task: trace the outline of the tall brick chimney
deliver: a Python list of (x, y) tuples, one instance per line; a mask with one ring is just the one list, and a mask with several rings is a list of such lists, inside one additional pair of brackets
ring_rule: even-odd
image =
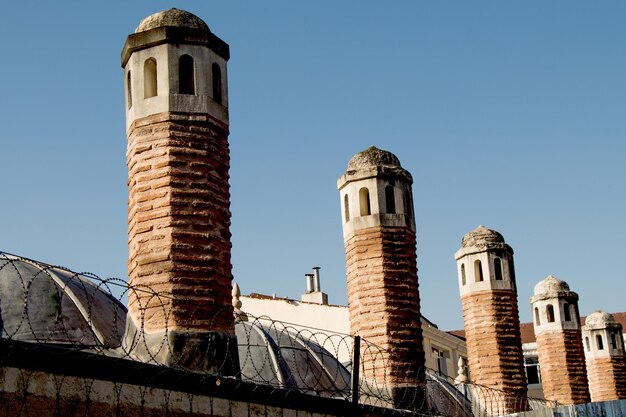
[(502, 391), (501, 395), (493, 394), (479, 399), (487, 414), (505, 414), (522, 411), (527, 408), (526, 396), (527, 388), (521, 340), (517, 294), (512, 248), (507, 244), (501, 234), (484, 226), (480, 226), (463, 237), (460, 250), (455, 253), (457, 263), (459, 288), (462, 305), (471, 382)]
[(186, 11), (171, 9), (146, 17), (128, 38), (122, 51), (126, 104), (128, 186), (129, 300), (127, 346), (135, 355), (166, 364), (215, 371), (215, 365), (236, 348), (231, 300), (231, 266), (229, 170), (229, 125), (227, 75), (228, 45), (212, 33), (201, 19)]
[(586, 403), (590, 401), (584, 351), (583, 351), (578, 303), (578, 295), (571, 291), (567, 283), (551, 275), (535, 285), (534, 294), (530, 301), (533, 309), (534, 325), (544, 396), (548, 400), (556, 401), (560, 404), (567, 405)]
[(412, 178), (409, 172), (402, 168), (397, 157), (391, 153), (372, 146), (351, 159), (345, 173), (338, 181), (341, 202), (343, 231), (346, 254), (348, 299), (351, 335), (357, 335), (385, 350), (377, 356), (362, 343), (362, 375), (370, 385), (390, 388), (395, 408), (415, 408), (421, 405), (424, 380), (424, 358), (416, 261), (416, 238), (411, 187)]
[(593, 402), (609, 401), (622, 399), (626, 399), (626, 357), (621, 324), (615, 322), (613, 315), (602, 311), (597, 311), (586, 317), (585, 324), (582, 329), (590, 394)]

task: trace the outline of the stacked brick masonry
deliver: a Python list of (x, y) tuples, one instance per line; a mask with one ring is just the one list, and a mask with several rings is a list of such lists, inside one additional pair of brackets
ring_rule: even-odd
[(234, 333), (230, 297), (232, 274), (231, 269), (230, 216), (228, 127), (206, 115), (162, 113), (134, 121), (128, 139), (127, 161), (129, 172), (129, 274), (131, 286), (144, 286), (148, 292), (132, 291), (129, 295), (129, 314), (148, 331), (170, 329), (211, 330)]
[(608, 401), (622, 399), (626, 399), (626, 357), (622, 356), (614, 357), (587, 359), (587, 369), (591, 398), (593, 402)]
[(515, 407), (519, 411), (520, 400), (526, 396), (527, 386), (523, 363), (523, 358), (516, 293), (510, 290), (492, 290), (472, 293), (462, 297), (462, 302), (471, 382), (477, 384), (504, 391), (511, 398), (511, 407)]
[[(364, 377), (383, 383), (394, 385), (412, 384), (421, 380), (424, 362), (415, 248), (415, 233), (407, 228), (374, 227), (356, 231), (345, 240), (348, 294), (351, 334), (360, 336), (368, 342), (383, 348), (385, 352), (374, 358), (377, 349), (368, 349), (366, 342), (362, 346), (362, 359), (365, 369)], [(392, 351), (393, 357), (388, 356)]]
[(546, 399), (556, 401), (561, 405), (582, 404), (590, 401), (582, 340), (580, 330), (562, 330), (556, 331), (542, 332), (536, 335), (543, 390)]

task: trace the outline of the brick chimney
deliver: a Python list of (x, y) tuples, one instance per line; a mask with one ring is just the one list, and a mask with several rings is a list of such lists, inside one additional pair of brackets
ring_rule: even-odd
[(520, 330), (517, 294), (512, 248), (507, 244), (501, 234), (484, 226), (480, 226), (463, 237), (460, 250), (455, 253), (458, 272), (458, 281), (462, 305), (471, 382), (477, 384), (502, 391), (502, 395), (493, 394), (479, 399), (487, 414), (507, 414), (527, 410), (527, 386), (524, 364)]
[[(397, 157), (389, 152), (371, 147), (351, 158), (345, 173), (338, 181), (342, 212), (343, 233), (346, 255), (348, 298), (351, 335), (360, 335), (365, 341), (362, 345), (362, 376), (370, 385), (390, 388), (395, 408), (416, 408), (420, 406), (424, 381), (424, 358), (416, 260), (416, 239), (411, 188), (412, 178), (409, 172), (402, 168)], [(365, 342), (374, 343), (385, 351), (376, 356)]]
[(551, 275), (535, 285), (534, 294), (530, 301), (533, 309), (534, 325), (544, 396), (548, 400), (556, 401), (560, 404), (567, 405), (586, 403), (590, 401), (584, 351), (583, 351), (578, 303), (578, 295), (571, 291), (567, 283)]
[(626, 399), (626, 358), (621, 324), (615, 322), (613, 315), (602, 311), (597, 311), (586, 317), (585, 324), (582, 329), (590, 394), (593, 402), (608, 401)]
[(137, 356), (165, 364), (203, 370), (229, 372), (228, 367), (218, 370), (213, 367), (227, 356), (236, 352), (231, 294), (231, 266), (229, 170), (229, 125), (226, 68), (229, 52), (229, 46), (212, 33), (204, 22), (192, 13), (171, 9), (146, 17), (127, 39), (122, 52), (126, 99), (128, 187), (129, 304), (126, 346)]

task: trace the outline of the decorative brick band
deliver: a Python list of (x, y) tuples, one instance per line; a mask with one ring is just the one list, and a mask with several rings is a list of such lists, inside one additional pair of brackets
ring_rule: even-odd
[(129, 315), (147, 331), (162, 331), (168, 329), (210, 330), (234, 334), (230, 291), (232, 276), (231, 270), (229, 167), (228, 129), (209, 116), (166, 113), (162, 113), (135, 121), (129, 131), (127, 158), (129, 173), (129, 260), (128, 267), (131, 286), (144, 286), (148, 292), (134, 292), (129, 295)]
[[(504, 391), (512, 398), (522, 398), (526, 396), (527, 388), (526, 378), (523, 366), (523, 358), (516, 293), (511, 290), (491, 290), (471, 293), (462, 297), (462, 303), (471, 382), (477, 384)], [(511, 402), (510, 411), (519, 411), (519, 403)]]
[(617, 357), (598, 358), (586, 361), (591, 398), (593, 402), (609, 401), (621, 399), (626, 399), (626, 356), (619, 356)]
[[(351, 333), (379, 346), (386, 350), (385, 357), (376, 359), (366, 352), (362, 353), (365, 372), (364, 377), (396, 386), (403, 385), (410, 385), (423, 380), (424, 357), (420, 316), (420, 306), (417, 276), (415, 244), (415, 233), (407, 228), (374, 227), (355, 231), (345, 239), (347, 269), (348, 295)], [(393, 357), (388, 356), (388, 352), (393, 352)]]
[(585, 360), (580, 330), (563, 330), (556, 332), (541, 332), (536, 335), (544, 396), (549, 400), (553, 400), (563, 405), (582, 404), (590, 401)]

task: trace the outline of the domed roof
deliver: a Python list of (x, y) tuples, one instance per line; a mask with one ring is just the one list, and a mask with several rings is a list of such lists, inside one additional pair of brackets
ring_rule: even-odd
[(347, 396), (350, 388), (350, 371), (333, 354), (323, 347), (329, 336), (321, 333), (294, 329), (265, 317), (257, 319), (251, 318), (236, 323), (235, 330), (238, 341), (241, 376), (244, 381), (271, 385), (286, 389), (295, 389), (319, 396), (332, 397), (342, 393)]
[(0, 337), (20, 341), (76, 345), (83, 347), (116, 347), (120, 345), (125, 326), (126, 308), (106, 290), (110, 282), (100, 281), (98, 285), (84, 275), (75, 273), (65, 269), (0, 252)]
[(399, 159), (392, 153), (384, 150), (379, 149), (374, 146), (371, 146), (365, 150), (354, 155), (349, 162), (347, 168), (348, 171), (354, 171), (367, 168), (381, 166), (396, 167), (400, 168), (401, 166)]
[(480, 225), (475, 229), (466, 234), (462, 239), (461, 244), (461, 248), (474, 247), (491, 247), (505, 244), (505, 241), (502, 235), (498, 232)]
[(534, 294), (537, 295), (551, 294), (558, 295), (559, 293), (568, 292), (570, 291), (569, 285), (565, 282), (560, 280), (553, 275), (549, 275), (549, 276), (535, 285), (534, 290)]
[(599, 310), (587, 316), (585, 320), (585, 326), (589, 328), (605, 328), (616, 322), (613, 315), (603, 311)]
[(160, 27), (168, 26), (195, 29), (201, 29), (209, 31), (209, 27), (203, 20), (191, 13), (180, 9), (173, 8), (171, 9), (155, 13), (143, 19), (134, 32), (137, 33)]

